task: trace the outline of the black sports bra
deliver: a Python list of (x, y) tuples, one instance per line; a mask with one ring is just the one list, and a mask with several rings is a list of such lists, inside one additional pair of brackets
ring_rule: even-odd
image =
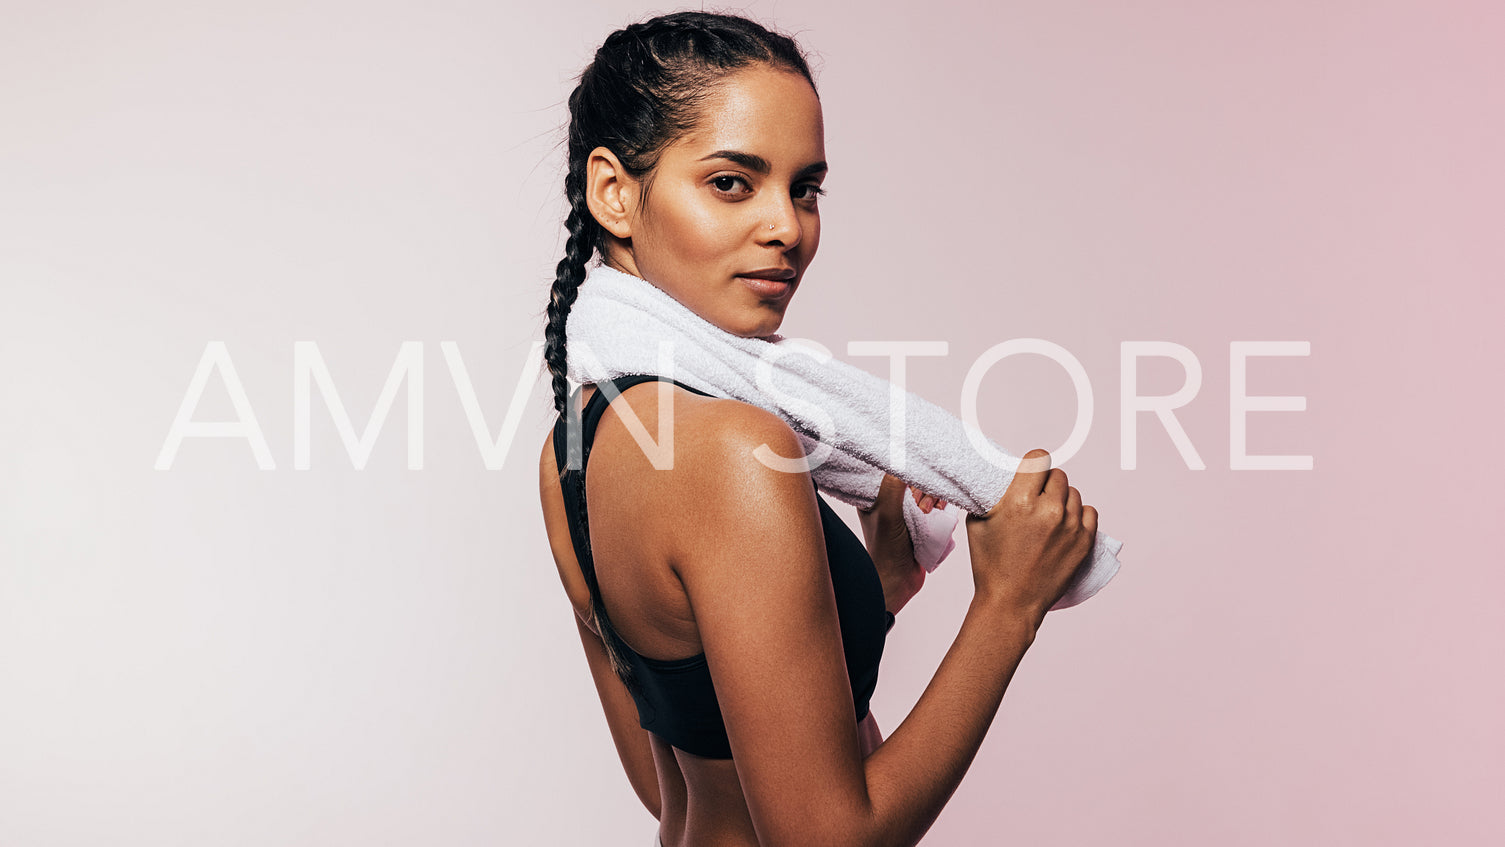
[[(631, 669), (626, 684), (636, 702), (641, 726), (677, 748), (707, 758), (731, 759), (730, 746), (704, 652), (682, 659), (662, 660), (640, 655), (617, 635), (608, 618), (599, 621), (602, 637), (610, 639)], [(879, 664), (893, 616), (885, 610), (880, 578), (864, 545), (817, 491), (817, 496), (856, 719), (860, 721), (867, 716), (871, 696), (876, 686)], [(579, 400), (573, 396), (568, 406), (570, 417), (561, 416), (554, 429), (554, 445), (573, 545), (594, 602), (601, 605), (586, 521), (582, 520), (585, 470), (599, 418), (608, 404), (600, 384), (582, 413), (580, 468), (566, 470), (568, 426)], [(658, 375), (630, 375), (610, 381), (619, 393), (638, 383), (662, 379), (703, 396), (714, 396)]]

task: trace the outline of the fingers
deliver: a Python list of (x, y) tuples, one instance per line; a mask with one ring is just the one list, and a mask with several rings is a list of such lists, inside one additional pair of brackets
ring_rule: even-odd
[(1095, 541), (1097, 521), (1097, 513), (1095, 508), (1091, 506), (1082, 506), (1080, 530), (1078, 537), (1084, 559), (1089, 556), (1095, 545)]
[(1067, 501), (1068, 491), (1067, 477), (1064, 471), (1059, 468), (1053, 468), (1047, 473), (1044, 487), (1040, 495), (1041, 499), (1051, 503), (1064, 505)]
[(922, 512), (927, 514), (935, 508), (945, 509), (947, 501), (934, 495), (924, 493), (914, 486), (910, 486), (910, 493), (912, 498), (920, 508)]

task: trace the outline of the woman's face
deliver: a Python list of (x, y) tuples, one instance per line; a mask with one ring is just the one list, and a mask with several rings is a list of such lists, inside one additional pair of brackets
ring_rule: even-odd
[(697, 128), (664, 149), (644, 204), (640, 184), (628, 179), (621, 195), (625, 213), (612, 232), (605, 261), (612, 266), (650, 281), (706, 320), (735, 335), (758, 338), (777, 332), (789, 303), (817, 249), (821, 232), (817, 199), (826, 172), (821, 105), (810, 84), (800, 75), (756, 65), (727, 77), (705, 101)]

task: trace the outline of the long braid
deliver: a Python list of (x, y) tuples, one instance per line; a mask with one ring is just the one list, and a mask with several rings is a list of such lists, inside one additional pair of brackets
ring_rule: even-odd
[(567, 377), (566, 325), (569, 313), (578, 295), (578, 290), (586, 275), (586, 265), (595, 252), (601, 228), (586, 206), (584, 187), (584, 162), (572, 163), (564, 184), (571, 209), (564, 223), (569, 233), (564, 256), (558, 263), (547, 310), (547, 323), (545, 331), (545, 359), (552, 378), (552, 387), (555, 409), (561, 415), (565, 414), (569, 391)]
[[(556, 277), (551, 292), (545, 336), (545, 359), (551, 373), (555, 409), (561, 415), (568, 414), (569, 390), (567, 375), (566, 327), (568, 315), (586, 275), (586, 265), (599, 248), (603, 229), (588, 208), (585, 191), (585, 159), (582, 140), (573, 131), (570, 143), (570, 160), (565, 180), (565, 193), (571, 209), (564, 222), (568, 233), (564, 256), (556, 266)], [(585, 574), (591, 600), (591, 613), (601, 634), (609, 661), (616, 675), (630, 686), (636, 684), (605, 609), (593, 567)], [(581, 529), (588, 527), (584, 489), (584, 464), (579, 440), (572, 436), (567, 439), (567, 461), (560, 475), (562, 485), (571, 487), (570, 495), (577, 498)], [(580, 533), (588, 555), (592, 555), (588, 530)], [(571, 97), (572, 106), (578, 101), (585, 84), (583, 81)], [(577, 431), (582, 422), (577, 417), (572, 419)]]

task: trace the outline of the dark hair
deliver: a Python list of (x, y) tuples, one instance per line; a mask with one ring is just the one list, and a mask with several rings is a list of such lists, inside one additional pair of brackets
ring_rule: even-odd
[[(558, 264), (547, 308), (544, 357), (551, 375), (555, 410), (564, 416), (569, 398), (565, 327), (589, 260), (605, 250), (605, 234), (586, 204), (586, 161), (597, 146), (610, 150), (633, 178), (644, 180), (644, 202), (662, 150), (698, 125), (702, 105), (718, 81), (733, 72), (757, 64), (797, 73), (815, 86), (805, 55), (793, 39), (740, 16), (688, 10), (656, 17), (610, 33), (580, 76), (568, 100), (567, 170), (563, 185), (570, 209), (564, 223), (568, 233), (564, 256)], [(630, 674), (617, 649), (615, 633), (606, 618), (593, 572), (587, 575), (592, 597), (592, 608), (614, 669), (626, 682)], [(580, 498), (580, 530), (586, 529), (585, 498)], [(574, 460), (567, 467), (580, 467)]]

